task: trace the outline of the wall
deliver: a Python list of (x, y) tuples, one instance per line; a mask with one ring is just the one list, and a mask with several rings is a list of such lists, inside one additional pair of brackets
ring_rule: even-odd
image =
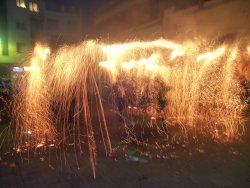
[(166, 9), (163, 21), (163, 30), (162, 32), (166, 38), (173, 38), (182, 39), (191, 38), (199, 36), (211, 38), (216, 38), (225, 36), (229, 35), (240, 34), (248, 34), (250, 27), (249, 21), (250, 15), (250, 1), (246, 0), (211, 0), (204, 3), (203, 7), (195, 6), (182, 10), (177, 10), (173, 8)]
[[(118, 2), (117, 6), (103, 7), (96, 16), (95, 21), (97, 33), (107, 33), (110, 40), (115, 39), (119, 40), (138, 39), (149, 39), (163, 37), (176, 40), (182, 40), (188, 38), (202, 37), (217, 38), (229, 35), (240, 34), (247, 34), (250, 28), (248, 21), (250, 17), (250, 0), (177, 0), (173, 1), (169, 0), (140, 0), (133, 0)], [(150, 15), (154, 16), (150, 19), (146, 19)], [(117, 10), (111, 16), (112, 10)], [(129, 3), (131, 7), (124, 6)], [(159, 5), (153, 8), (152, 5)], [(141, 22), (142, 19), (146, 22)], [(130, 2), (136, 2), (133, 4)], [(164, 9), (162, 13), (160, 12)]]
[[(30, 27), (29, 11), (26, 9), (20, 8), (16, 6), (16, 1), (14, 0), (7, 0), (7, 23), (8, 35), (7, 33), (8, 41), (8, 55), (4, 55), (0, 52), (0, 63), (18, 63), (24, 61), (28, 55), (29, 51), (31, 48)], [(22, 53), (18, 53), (16, 47), (17, 42), (18, 43), (24, 43), (25, 47)], [(23, 30), (17, 29), (16, 24), (17, 21), (21, 21), (25, 22), (25, 29)]]
[(50, 43), (53, 47), (59, 47), (57, 46), (65, 43), (69, 44), (71, 43), (75, 43), (82, 40), (83, 38), (83, 33), (82, 24), (83, 20), (82, 19), (82, 15), (81, 11), (79, 12), (71, 13), (60, 11), (53, 11), (45, 10), (44, 13), (44, 20), (43, 35), (46, 41)]
[(115, 3), (106, 5), (99, 10), (96, 15), (94, 21), (95, 26), (97, 35), (103, 36), (108, 35), (110, 40), (122, 40), (138, 38), (147, 38), (150, 36), (154, 36), (159, 34), (159, 25), (161, 25), (160, 20), (161, 15), (163, 6), (160, 5), (167, 2), (163, 0), (132, 0), (130, 1), (118, 1)]

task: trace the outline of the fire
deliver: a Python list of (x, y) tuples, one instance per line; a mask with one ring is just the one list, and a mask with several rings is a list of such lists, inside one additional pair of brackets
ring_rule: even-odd
[[(199, 53), (199, 43), (189, 42), (182, 44), (177, 44), (164, 39), (148, 42), (135, 42), (120, 44), (106, 45), (102, 45), (105, 61), (105, 67), (102, 61), (99, 65), (107, 70), (115, 82), (118, 78), (129, 82), (130, 77), (135, 77), (140, 84), (147, 77), (152, 80), (152, 88), (154, 80), (160, 78), (168, 86), (172, 89), (167, 93), (168, 107), (164, 109), (167, 119), (174, 119), (181, 124), (194, 126), (196, 121), (205, 121), (204, 124), (211, 126), (218, 124), (222, 125), (226, 131), (235, 132), (232, 134), (237, 134), (244, 130), (243, 126), (239, 129), (238, 124), (241, 120), (241, 112), (244, 107), (238, 95), (238, 85), (234, 75), (235, 69), (237, 62), (238, 52), (237, 47), (230, 47), (225, 45), (218, 47), (211, 51)], [(150, 83), (137, 85), (143, 93)], [(125, 77), (119, 77), (125, 70)], [(156, 108), (153, 113), (151, 108), (151, 113), (156, 114)]]
[(250, 55), (250, 46), (248, 46), (247, 49), (248, 54)]
[(184, 50), (183, 50), (179, 48), (180, 49), (177, 49), (171, 52), (170, 60), (172, 61), (178, 57), (182, 57), (184, 54)]
[(206, 62), (210, 62), (215, 60), (216, 59), (220, 57), (224, 54), (226, 49), (224, 48), (226, 47), (221, 47), (216, 50), (212, 52), (208, 52), (203, 54), (198, 55), (197, 60), (197, 62), (199, 62), (203, 60)]
[[(239, 95), (241, 87), (235, 75), (236, 66), (238, 62), (239, 52), (237, 45), (231, 46), (226, 45), (218, 47), (209, 46), (210, 51), (203, 50), (201, 42), (195, 41), (180, 44), (167, 40), (162, 39), (153, 41), (140, 41), (116, 44), (106, 44), (93, 41), (87, 41), (75, 46), (65, 46), (50, 56), (50, 49), (40, 45), (35, 48), (30, 64), (25, 67), (27, 74), (22, 81), (20, 86), (23, 90), (17, 94), (15, 102), (15, 118), (17, 139), (14, 145), (21, 146), (30, 141), (30, 148), (35, 149), (46, 145), (65, 149), (68, 144), (68, 132), (72, 138), (75, 152), (83, 153), (83, 139), (87, 140), (89, 151), (90, 162), (95, 177), (96, 153), (96, 145), (92, 120), (93, 113), (98, 114), (99, 126), (106, 154), (111, 155), (112, 149), (102, 101), (102, 90), (104, 82), (111, 89), (117, 87), (115, 94), (122, 98), (131, 113), (135, 112), (152, 120), (150, 126), (162, 132), (161, 127), (157, 125), (151, 126), (160, 118), (172, 125), (183, 125), (183, 132), (196, 128), (202, 128), (217, 137), (218, 131), (230, 135), (242, 135), (245, 130), (242, 114), (245, 106)], [(166, 103), (159, 108), (159, 100)], [(83, 138), (83, 132), (88, 135)], [(69, 114), (73, 111), (73, 115)]]

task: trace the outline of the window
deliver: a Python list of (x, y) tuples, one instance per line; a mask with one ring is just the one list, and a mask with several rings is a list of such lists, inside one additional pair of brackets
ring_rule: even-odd
[(21, 30), (25, 30), (26, 29), (26, 25), (24, 21), (17, 21), (16, 24), (16, 29)]
[(16, 0), (16, 5), (21, 8), (26, 8), (26, 5), (25, 0)]
[(37, 3), (33, 2), (29, 2), (29, 10), (32, 12), (39, 12), (39, 8)]
[(8, 56), (9, 52), (8, 54), (8, 45), (7, 41), (0, 38), (0, 48), (1, 52), (0, 50), (0, 56), (2, 54), (4, 56)]
[(17, 53), (21, 53), (24, 52), (25, 44), (23, 43), (16, 43), (16, 51)]

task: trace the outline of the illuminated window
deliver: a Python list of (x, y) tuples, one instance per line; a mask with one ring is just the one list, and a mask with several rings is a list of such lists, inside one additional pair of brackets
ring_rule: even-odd
[(16, 0), (16, 4), (17, 6), (22, 8), (26, 8), (26, 5), (25, 0)]
[(29, 2), (29, 10), (32, 12), (39, 12), (38, 4), (33, 2)]

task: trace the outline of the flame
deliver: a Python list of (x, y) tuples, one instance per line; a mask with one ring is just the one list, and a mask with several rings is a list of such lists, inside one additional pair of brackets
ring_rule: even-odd
[(198, 55), (197, 60), (197, 62), (199, 62), (203, 60), (203, 61), (208, 62), (214, 61), (216, 59), (222, 56), (225, 52), (226, 48), (225, 47), (221, 47), (212, 52), (208, 52), (203, 54)]
[[(41, 144), (63, 148), (69, 145), (73, 146), (76, 152), (83, 153), (83, 138), (87, 141), (91, 166), (95, 178), (96, 152), (96, 145), (93, 123), (93, 111), (97, 114), (106, 155), (111, 155), (112, 149), (102, 101), (103, 97), (101, 92), (104, 87), (108, 87), (111, 91), (111, 95), (116, 95), (124, 100), (128, 105), (129, 112), (146, 117), (152, 120), (150, 125), (145, 125), (162, 132), (161, 126), (151, 124), (162, 118), (172, 125), (182, 125), (183, 132), (197, 128), (197, 130), (208, 130), (207, 133), (218, 134), (217, 130), (227, 135), (242, 135), (245, 130), (242, 113), (246, 104), (241, 99), (239, 92), (241, 88), (235, 76), (235, 68), (240, 55), (236, 44), (231, 46), (227, 45), (216, 47), (211, 45), (207, 47), (200, 41), (193, 41), (180, 44), (168, 40), (160, 39), (152, 41), (141, 41), (113, 44), (106, 44), (93, 41), (87, 41), (75, 46), (63, 46), (51, 57), (49, 48), (39, 45), (35, 48), (30, 63), (24, 68), (27, 73), (23, 79), (20, 86), (23, 90), (15, 97), (15, 118), (17, 139), (15, 146), (21, 146), (28, 142), (35, 150)], [(69, 122), (72, 105), (74, 113), (72, 127)], [(68, 132), (74, 141), (68, 144)], [(32, 130), (32, 136), (27, 136), (27, 130)], [(160, 108), (159, 101), (167, 104)], [(86, 137), (82, 137), (82, 132), (86, 133)], [(209, 51), (200, 49), (212, 49)]]
[(178, 57), (180, 57), (184, 55), (184, 50), (182, 49), (177, 49), (171, 52), (170, 60), (172, 61)]
[(248, 54), (250, 55), (250, 46), (248, 46), (247, 49)]

